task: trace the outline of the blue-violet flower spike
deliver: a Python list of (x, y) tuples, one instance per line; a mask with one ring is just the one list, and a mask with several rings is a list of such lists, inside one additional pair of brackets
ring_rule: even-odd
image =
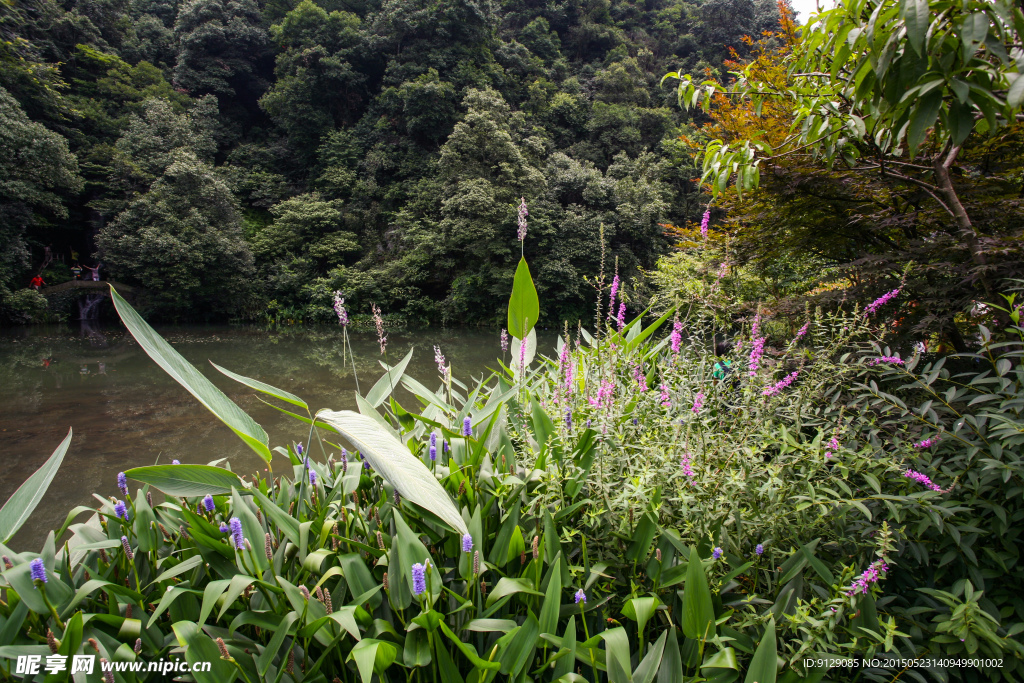
[(575, 604), (579, 604), (581, 602), (586, 603), (587, 597), (583, 589), (578, 589), (574, 595)]
[(117, 476), (117, 483), (118, 487), (122, 494), (127, 497), (128, 493), (127, 479), (124, 472), (119, 472)]
[(466, 437), (471, 437), (473, 433), (472, 429), (471, 420), (469, 417), (465, 417), (463, 423), (462, 435)]
[(713, 551), (713, 555), (712, 556), (714, 560), (720, 559), (723, 553), (722, 549), (720, 547), (716, 547)]
[(212, 495), (207, 494), (203, 499), (203, 505), (207, 512), (213, 512), (215, 509), (215, 504)]
[(114, 506), (114, 509), (116, 516), (128, 522), (128, 514), (127, 509), (123, 501), (117, 501)]
[(472, 551), (473, 547), (473, 539), (471, 535), (467, 533), (463, 535), (462, 540), (462, 551), (467, 553)]
[(761, 556), (764, 552), (764, 548), (763, 544), (758, 543), (755, 549), (755, 552), (757, 556)]
[(232, 517), (229, 522), (231, 527), (233, 542), (236, 549), (241, 550), (245, 550), (245, 540), (241, 520), (236, 517)]
[(425, 573), (425, 566), (421, 563), (416, 563), (411, 566), (411, 571), (413, 583), (413, 592), (414, 596), (418, 596), (425, 592), (426, 588)]
[(46, 583), (48, 579), (46, 573), (45, 566), (42, 559), (37, 558), (31, 561), (30, 566), (30, 576), (32, 581), (39, 581), (43, 583)]

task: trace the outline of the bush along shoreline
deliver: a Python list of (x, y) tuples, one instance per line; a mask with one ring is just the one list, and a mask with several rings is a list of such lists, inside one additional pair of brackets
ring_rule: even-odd
[[(670, 310), (656, 320), (623, 320), (616, 281), (602, 289), (595, 328), (563, 331), (553, 358), (536, 357), (537, 295), (525, 260), (521, 260), (510, 301), (507, 352), (474, 387), (454, 379), (440, 349), (434, 349), (441, 381), (435, 391), (404, 373), (410, 356), (390, 365), (383, 326), (378, 327), (385, 374), (359, 401), (359, 411), (313, 411), (300, 397), (217, 367), (310, 427), (306, 444), (280, 445), (157, 335), (115, 291), (112, 296), (123, 321), (149, 355), (267, 462), (267, 472), (239, 477), (226, 462), (145, 466), (117, 474), (121, 497), (74, 509), (36, 554), (4, 546), (36, 507), (65, 456), (72, 434), (0, 510), (3, 600), (0, 604), (0, 670), (15, 680), (64, 680), (58, 675), (16, 673), (17, 656), (88, 654), (113, 662), (170, 659), (212, 663), (211, 671), (189, 674), (196, 682), (293, 681), (490, 683), (494, 681), (789, 683), (800, 681), (1014, 681), (1024, 677), (1024, 602), (1019, 595), (1024, 389), (1019, 312), (1010, 300), (1013, 341), (996, 341), (982, 328), (982, 349), (955, 362), (901, 354), (878, 343), (889, 300), (830, 314), (814, 311), (792, 340), (767, 339), (764, 319), (715, 349), (714, 315), (692, 307), (684, 317)], [(157, 680), (162, 674), (115, 672), (106, 681)], [(393, 394), (401, 385), (420, 405), (400, 405)], [(284, 472), (270, 467), (274, 453), (289, 460)], [(840, 656), (857, 660), (856, 669), (836, 664)]]

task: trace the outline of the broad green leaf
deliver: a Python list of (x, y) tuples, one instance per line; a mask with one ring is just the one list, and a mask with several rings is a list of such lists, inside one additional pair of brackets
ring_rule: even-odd
[(725, 668), (739, 670), (739, 666), (734, 649), (730, 647), (726, 647), (706, 659), (701, 666), (704, 668)]
[(631, 680), (630, 648), (628, 636), (624, 628), (618, 627), (604, 630), (599, 637), (605, 641), (606, 660), (609, 676), (609, 680), (613, 683), (625, 683)]
[(696, 640), (705, 640), (715, 636), (715, 620), (711, 594), (703, 565), (700, 560), (696, 547), (691, 546), (682, 601), (682, 623), (684, 634), (689, 638)]
[(180, 562), (166, 570), (154, 579), (148, 585), (158, 584), (168, 579), (179, 575), (193, 569), (203, 563), (203, 557), (196, 555)]
[(372, 639), (363, 639), (353, 647), (348, 659), (356, 662), (362, 683), (371, 683), (371, 678), (374, 673), (380, 674), (392, 664), (397, 656), (397, 649), (395, 645), (387, 641)]
[(300, 544), (300, 536), (299, 521), (280, 508), (266, 496), (254, 487), (252, 491), (253, 495), (259, 503), (261, 509), (267, 517), (269, 522), (273, 522), (285, 534), (286, 538), (297, 546)]
[(137, 481), (149, 484), (169, 496), (178, 497), (191, 497), (230, 494), (233, 487), (243, 487), (238, 475), (226, 469), (204, 465), (158, 465), (130, 469), (125, 472), (126, 476)]
[(910, 119), (907, 136), (908, 146), (912, 157), (924, 139), (928, 130), (935, 122), (942, 103), (942, 91), (932, 91), (914, 104)]
[(1010, 86), (1006, 98), (1008, 106), (1014, 109), (1019, 109), (1024, 101), (1024, 74), (1018, 74)]
[(532, 658), (540, 631), (538, 622), (531, 611), (522, 626), (510, 632), (499, 641), (509, 638), (508, 644), (499, 652), (498, 657), (501, 667), (501, 672), (510, 675), (510, 680), (515, 680), (523, 669)]
[(539, 626), (541, 633), (555, 633), (558, 621), (562, 586), (561, 575), (561, 565), (557, 556), (549, 559), (552, 564), (551, 575), (543, 604), (540, 611)]
[(414, 348), (410, 348), (405, 357), (395, 366), (391, 368), (380, 378), (366, 395), (366, 399), (369, 404), (375, 408), (381, 405), (399, 384), (412, 357)]
[[(199, 628), (195, 628), (187, 637), (188, 646), (185, 652), (185, 658), (193, 668), (191, 674), (198, 683), (231, 683), (237, 678), (239, 671), (230, 661), (222, 659), (217, 645), (210, 636), (205, 633)], [(211, 662), (210, 671), (205, 671), (205, 666), (196, 667), (195, 665), (202, 662)], [(180, 623), (174, 625), (176, 632)], [(188, 625), (195, 627), (194, 623)]]
[(930, 22), (929, 0), (903, 0), (902, 7), (908, 40), (916, 54), (921, 55), (925, 38)]
[(478, 632), (499, 632), (506, 633), (513, 629), (517, 626), (516, 622), (510, 619), (473, 619), (463, 627), (463, 630)]
[(317, 420), (324, 422), (349, 440), (376, 471), (396, 489), (402, 497), (424, 508), (444, 521), (461, 534), (468, 534), (468, 529), (456, 506), (430, 470), (400, 441), (378, 425), (372, 418), (350, 411), (322, 411), (317, 414)]
[(673, 628), (668, 631), (668, 637), (663, 655), (663, 663), (659, 670), (657, 679), (659, 683), (683, 683), (684, 679), (683, 675), (682, 660), (678, 644), (677, 629)]
[(526, 259), (521, 257), (514, 278), (513, 288), (508, 307), (508, 332), (514, 337), (521, 339), (525, 337), (535, 326), (539, 317), (539, 298)]
[(622, 614), (637, 623), (637, 629), (638, 635), (642, 633), (647, 623), (655, 613), (660, 601), (655, 597), (641, 597), (628, 600), (623, 606)]
[(633, 674), (633, 683), (652, 683), (654, 677), (657, 673), (661, 665), (668, 632), (664, 631), (639, 664)]
[(502, 598), (515, 593), (525, 593), (539, 596), (543, 594), (535, 590), (527, 580), (518, 578), (501, 577), (491, 593), (487, 594), (486, 606), (489, 607)]
[(279, 625), (274, 631), (270, 641), (259, 657), (258, 664), (260, 675), (265, 677), (279, 650), (292, 627), (299, 618), (299, 615), (293, 611), (289, 611), (284, 617)]
[(777, 661), (776, 630), (774, 618), (771, 618), (751, 661), (745, 679), (745, 683), (775, 683), (777, 675)]
[(257, 380), (237, 374), (209, 361), (213, 367), (223, 374), (246, 386), (284, 401), (308, 410), (308, 406), (305, 401), (293, 394)]
[(119, 315), (131, 334), (150, 357), (166, 372), (187, 390), (220, 420), (231, 429), (265, 461), (269, 463), (272, 457), (268, 444), (270, 439), (264, 429), (241, 409), (157, 334), (127, 302), (111, 287), (111, 296)]
[(71, 442), (72, 431), (70, 428), (67, 436), (43, 465), (27, 479), (11, 496), (0, 510), (0, 542), (7, 543), (27, 520), (39, 503), (56, 474)]
[(556, 680), (562, 676), (572, 673), (573, 666), (575, 662), (576, 640), (576, 632), (575, 615), (571, 615), (567, 623), (561, 645), (561, 648), (567, 651), (569, 655), (557, 661), (552, 671), (552, 678)]

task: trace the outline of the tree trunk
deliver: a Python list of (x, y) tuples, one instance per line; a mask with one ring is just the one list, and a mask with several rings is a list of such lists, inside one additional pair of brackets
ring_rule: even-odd
[(978, 236), (969, 216), (964, 208), (952, 183), (949, 171), (961, 150), (961, 146), (947, 146), (948, 150), (944, 158), (941, 154), (936, 157), (933, 164), (936, 181), (936, 185), (941, 191), (963, 237), (969, 247), (974, 264), (982, 268), (980, 280), (988, 299), (994, 302), (995, 293), (988, 276), (984, 269), (987, 264), (987, 260), (979, 243)]

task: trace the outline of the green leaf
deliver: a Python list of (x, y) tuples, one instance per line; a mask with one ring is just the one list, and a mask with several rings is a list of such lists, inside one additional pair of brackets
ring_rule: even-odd
[(652, 682), (660, 667), (662, 660), (668, 631), (664, 631), (639, 664), (634, 672), (632, 677), (634, 683), (652, 683)]
[(296, 612), (290, 611), (283, 618), (279, 626), (274, 631), (270, 641), (260, 656), (257, 664), (261, 677), (265, 676), (282, 645), (299, 616)]
[(458, 509), (432, 472), (399, 440), (390, 434), (371, 418), (351, 411), (320, 411), (315, 419), (328, 425), (347, 438), (378, 473), (394, 487), (402, 497), (428, 510), (461, 534), (468, 534), (468, 529)]
[(286, 538), (297, 546), (301, 543), (299, 523), (295, 518), (280, 508), (266, 496), (254, 487), (252, 491), (253, 495), (259, 503), (261, 509), (266, 515), (269, 522), (273, 522), (285, 534)]
[(552, 564), (551, 575), (540, 614), (539, 627), (541, 633), (555, 633), (558, 621), (562, 586), (561, 575), (561, 564), (556, 557), (550, 559)]
[(521, 256), (514, 278), (513, 288), (508, 307), (508, 333), (521, 340), (531, 331), (536, 324), (539, 317), (539, 298), (527, 262)]
[(638, 635), (642, 633), (647, 623), (655, 613), (660, 601), (655, 597), (641, 597), (628, 600), (623, 606), (622, 614), (637, 623), (637, 629)]
[(739, 670), (739, 666), (734, 649), (730, 647), (726, 647), (706, 659), (702, 665), (702, 668), (725, 668)]
[(683, 683), (684, 679), (681, 655), (679, 649), (677, 635), (677, 630), (673, 628), (666, 632), (669, 635), (663, 655), (663, 662), (658, 673), (658, 683)]
[(202, 556), (196, 555), (180, 562), (163, 572), (147, 585), (158, 584), (168, 579), (179, 575), (203, 564), (203, 560)]
[(1024, 74), (1018, 74), (1009, 89), (1006, 97), (1007, 105), (1013, 109), (1019, 109), (1024, 101)]
[(935, 122), (942, 103), (942, 90), (937, 90), (930, 93), (917, 101), (911, 113), (907, 136), (909, 150), (912, 158), (917, 149), (924, 140), (928, 130)]
[(308, 404), (300, 398), (291, 393), (260, 381), (237, 374), (218, 365), (212, 361), (209, 361), (213, 367), (223, 374), (246, 386), (284, 401), (308, 410)]
[[(231, 662), (221, 659), (218, 647), (210, 637), (193, 623), (179, 622), (171, 626), (180, 640), (183, 636), (188, 644), (185, 653), (186, 659), (192, 667), (192, 675), (198, 683), (231, 683), (237, 678), (239, 671)], [(205, 671), (205, 666), (195, 666), (202, 662), (211, 662), (210, 671)]]
[(398, 385), (413, 355), (414, 348), (410, 348), (405, 357), (396, 366), (392, 367), (380, 378), (366, 395), (366, 399), (369, 404), (375, 408), (379, 407)]
[(7, 543), (27, 520), (38, 505), (56, 474), (71, 442), (72, 431), (70, 428), (67, 436), (43, 465), (27, 479), (11, 496), (0, 510), (0, 542)]
[(777, 665), (776, 628), (774, 618), (771, 618), (751, 661), (745, 679), (745, 683), (776, 683)]
[(158, 465), (130, 469), (125, 472), (126, 476), (140, 482), (147, 483), (169, 496), (178, 497), (189, 497), (230, 494), (233, 487), (242, 487), (241, 481), (237, 475), (226, 469), (204, 465)]
[(912, 48), (917, 54), (921, 55), (926, 35), (930, 22), (929, 0), (903, 0), (901, 8), (907, 32), (907, 36)]
[(502, 598), (515, 593), (525, 593), (538, 596), (543, 594), (535, 590), (532, 586), (526, 579), (503, 577), (499, 579), (494, 589), (487, 595), (486, 606), (489, 607)]
[(355, 661), (361, 677), (362, 683), (371, 683), (371, 679), (374, 672), (379, 675), (393, 663), (397, 656), (397, 649), (395, 645), (387, 641), (372, 639), (363, 639), (353, 647), (348, 659)]
[(689, 638), (696, 640), (705, 640), (715, 635), (715, 620), (711, 593), (708, 584), (704, 568), (695, 547), (691, 546), (682, 603), (683, 612), (682, 623), (684, 634)]
[(270, 439), (264, 429), (241, 409), (157, 334), (127, 302), (111, 287), (111, 296), (118, 313), (131, 334), (150, 357), (166, 372), (187, 390), (220, 420), (231, 429), (265, 461), (269, 463), (272, 457), (268, 444)]

